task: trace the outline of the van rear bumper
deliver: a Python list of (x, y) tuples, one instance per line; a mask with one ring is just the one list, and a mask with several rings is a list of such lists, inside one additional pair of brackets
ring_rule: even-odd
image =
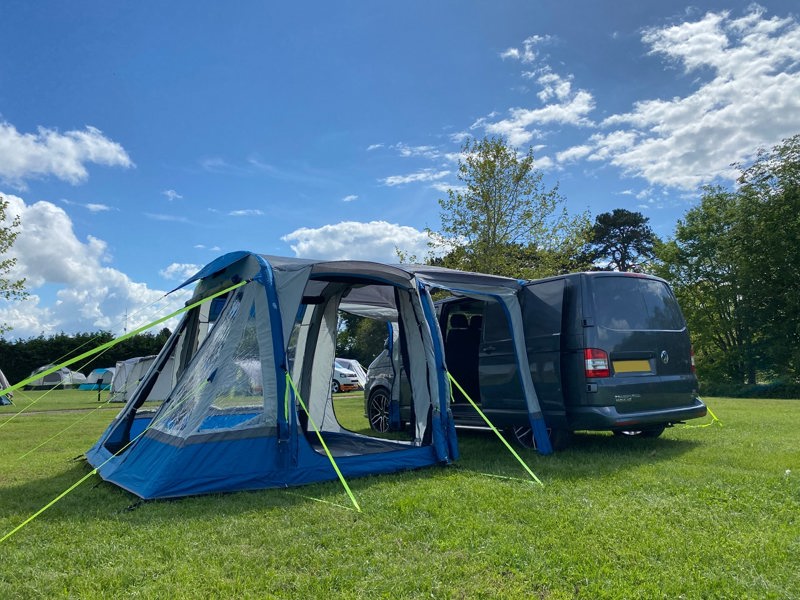
[(568, 418), (569, 428), (574, 431), (581, 430), (592, 430), (637, 429), (648, 426), (666, 425), (703, 417), (707, 415), (707, 408), (700, 398), (695, 398), (691, 405), (673, 408), (661, 408), (657, 410), (628, 413), (621, 413), (613, 406), (599, 406), (571, 407), (568, 411)]

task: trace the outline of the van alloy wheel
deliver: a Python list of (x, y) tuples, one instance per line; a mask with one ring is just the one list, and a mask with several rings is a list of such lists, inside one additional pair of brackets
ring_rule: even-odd
[[(536, 445), (531, 426), (530, 425), (512, 426), (509, 431), (515, 442), (521, 447), (535, 449)], [(568, 446), (571, 438), (572, 433), (564, 429), (555, 429), (548, 427), (547, 430), (548, 437), (550, 438), (551, 446), (554, 451), (563, 450)]]
[(339, 382), (335, 379), (333, 379), (331, 385), (331, 389), (333, 394), (339, 393), (341, 390)]
[(390, 400), (387, 392), (382, 389), (377, 389), (370, 395), (368, 405), (368, 417), (371, 429), (383, 433), (389, 431), (389, 412)]

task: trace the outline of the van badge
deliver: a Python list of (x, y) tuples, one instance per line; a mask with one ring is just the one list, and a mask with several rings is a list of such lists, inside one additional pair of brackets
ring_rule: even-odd
[(669, 355), (667, 351), (663, 350), (660, 355), (661, 360), (664, 365), (668, 364), (669, 360)]

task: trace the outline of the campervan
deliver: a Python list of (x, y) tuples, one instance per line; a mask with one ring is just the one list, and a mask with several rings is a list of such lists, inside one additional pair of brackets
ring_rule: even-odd
[[(571, 432), (582, 430), (607, 430), (619, 435), (658, 437), (668, 426), (705, 415), (707, 410), (699, 395), (689, 334), (677, 301), (667, 282), (654, 276), (619, 272), (593, 272), (571, 274), (521, 283), (519, 291), (528, 368), (554, 448), (566, 446)], [(472, 298), (451, 297), (437, 303), (438, 320), (445, 346), (445, 358), (449, 372), (496, 426), (508, 429), (524, 446), (533, 443), (523, 391), (516, 376), (520, 363), (502, 304)], [(370, 422), (381, 423), (377, 409), (399, 370), (401, 392), (403, 373), (391, 360), (391, 340), (369, 368), (365, 397)], [(457, 425), (481, 425), (480, 416), (456, 388), (451, 408)]]

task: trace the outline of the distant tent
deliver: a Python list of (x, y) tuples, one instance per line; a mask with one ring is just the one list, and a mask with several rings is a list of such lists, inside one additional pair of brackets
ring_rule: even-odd
[(111, 390), (113, 379), (115, 375), (115, 368), (111, 368), (98, 368), (93, 370), (86, 379), (86, 382), (79, 385), (79, 390), (92, 390), (96, 391), (101, 390)]
[[(11, 393), (0, 395), (0, 406), (9, 405), (13, 404), (12, 400), (13, 394)], [(6, 389), (10, 387), (10, 384), (6, 377), (0, 369), (0, 390)]]
[[(442, 344), (431, 298), (412, 273), (396, 267), (361, 261), (319, 261), (264, 256), (236, 251), (212, 262), (179, 287), (197, 282), (193, 303), (244, 281), (242, 286), (187, 313), (127, 403), (86, 457), (102, 477), (146, 499), (304, 484), (337, 478), (325, 447), (345, 477), (396, 471), (447, 462), (457, 456), (455, 433), (448, 410), (449, 388), (441, 352)], [(339, 310), (398, 323), (412, 397), (412, 418), (409, 441), (381, 439), (350, 431), (340, 424), (334, 411), (331, 388)], [(173, 359), (178, 376), (168, 398), (154, 410), (147, 403), (158, 374)], [(314, 424), (325, 442), (318, 440)]]
[[(127, 402), (133, 394), (141, 381), (155, 362), (156, 355), (138, 357), (116, 362), (115, 375), (112, 383), (110, 402)], [(173, 388), (175, 380), (174, 358), (172, 358), (164, 366), (148, 396), (149, 402), (165, 400)]]
[[(56, 371), (32, 381), (25, 386), (28, 389), (75, 388), (86, 382), (86, 376), (81, 373), (76, 371), (72, 371), (66, 367), (62, 367)], [(46, 365), (37, 369), (31, 373), (31, 378), (53, 367), (53, 365)]]
[(349, 359), (336, 357), (335, 361), (343, 367), (355, 373), (360, 385), (362, 389), (365, 388), (367, 376), (366, 371), (357, 359)]

